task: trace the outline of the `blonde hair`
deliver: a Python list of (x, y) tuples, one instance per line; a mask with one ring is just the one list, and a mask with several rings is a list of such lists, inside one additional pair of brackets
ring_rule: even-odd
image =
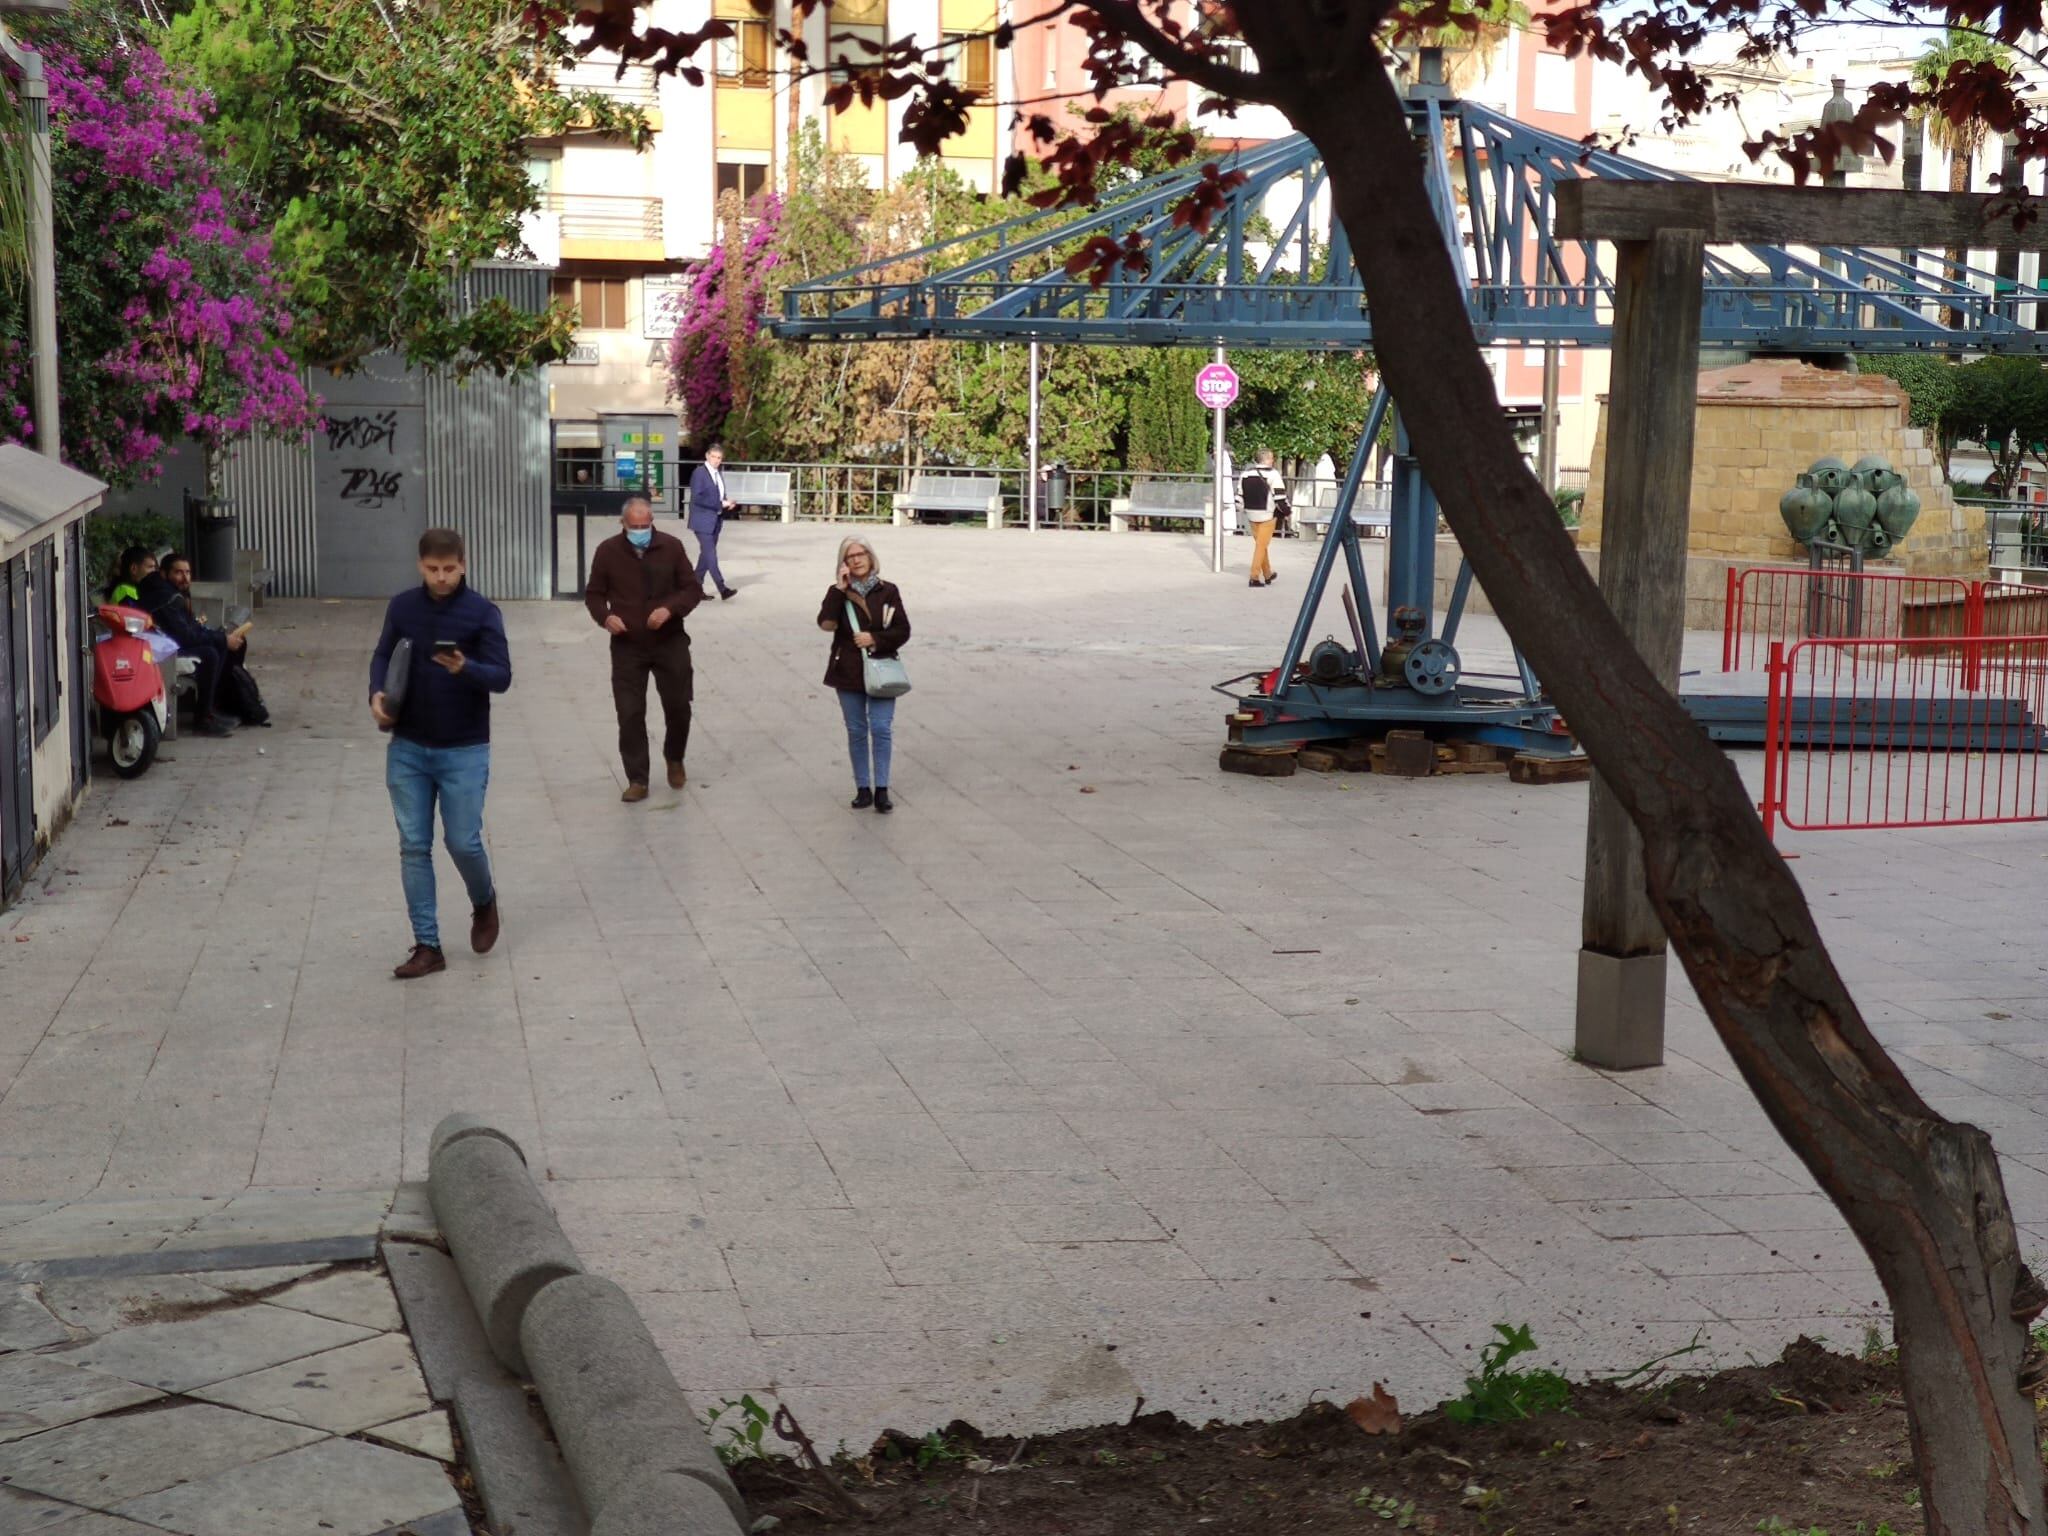
[(858, 547), (868, 554), (870, 561), (870, 576), (879, 576), (881, 568), (879, 558), (870, 542), (861, 536), (852, 535), (843, 538), (839, 547), (835, 571), (846, 564), (849, 553), (852, 549)]

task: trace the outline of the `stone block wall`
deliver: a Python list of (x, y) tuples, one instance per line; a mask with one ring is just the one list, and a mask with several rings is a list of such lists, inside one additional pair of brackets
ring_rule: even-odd
[[(1908, 425), (1906, 396), (1894, 382), (1881, 376), (1843, 374), (1792, 361), (1753, 361), (1700, 375), (1690, 507), (1689, 550), (1693, 559), (1723, 565), (1805, 563), (1805, 553), (1784, 528), (1777, 502), (1814, 460), (1831, 454), (1850, 464), (1871, 453), (1885, 456), (1923, 501), (1922, 516), (1889, 563), (1912, 574), (1982, 576), (1986, 555), (1983, 509), (1955, 502), (1924, 433)], [(1581, 550), (1598, 550), (1602, 519), (1607, 401), (1602, 396), (1580, 533)]]

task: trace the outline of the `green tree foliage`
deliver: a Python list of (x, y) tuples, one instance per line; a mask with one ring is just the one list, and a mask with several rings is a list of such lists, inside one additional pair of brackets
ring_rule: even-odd
[[(839, 345), (789, 344), (762, 337), (735, 358), (748, 377), (728, 381), (730, 398), (751, 403), (717, 425), (689, 422), (693, 437), (719, 430), (737, 452), (754, 459), (870, 459), (1016, 466), (1024, 462), (1028, 438), (1028, 347), (1024, 344), (885, 342)], [(950, 267), (984, 253), (973, 232), (1028, 214), (1041, 182), (1028, 182), (1015, 199), (984, 199), (944, 165), (927, 161), (885, 192), (870, 189), (857, 159), (827, 151), (814, 123), (804, 125), (794, 190), (781, 207), (765, 299), (776, 310), (786, 286), (865, 263), (882, 263), (870, 281), (906, 281), (926, 274), (918, 249), (942, 241), (961, 240), (936, 259)], [(1208, 352), (1046, 345), (1041, 348), (1041, 455), (1048, 462), (1194, 473), (1206, 467), (1212, 423), (1193, 395), (1193, 378)], [(1349, 452), (1369, 401), (1368, 358), (1246, 350), (1233, 356), (1246, 388), (1230, 419), (1231, 440), (1240, 457), (1266, 446), (1288, 460)], [(1110, 184), (1166, 166), (1144, 157), (1106, 178)], [(1057, 249), (1039, 260), (1048, 269), (1069, 254)]]
[(275, 225), (275, 254), (301, 317), (295, 347), (305, 361), (345, 369), (382, 348), (456, 371), (510, 371), (566, 357), (575, 325), (564, 306), (531, 316), (496, 298), (468, 308), (450, 303), (451, 281), (476, 263), (520, 252), (522, 216), (539, 208), (542, 198), (528, 171), (528, 142), (578, 129), (609, 131), (641, 144), (647, 128), (639, 112), (592, 93), (561, 94), (555, 76), (573, 52), (562, 36), (537, 44), (522, 31), (522, 7), (511, 0), (194, 0), (169, 26), (163, 51), (217, 103), (212, 138)]
[(1989, 356), (1954, 370), (1954, 395), (1940, 417), (1940, 432), (1947, 446), (1965, 439), (1981, 443), (1994, 459), (1994, 484), (2001, 493), (2012, 494), (2023, 458), (2031, 451), (2048, 464), (2048, 368), (2030, 358)]
[(1340, 463), (1355, 446), (1369, 405), (1374, 381), (1369, 357), (1362, 354), (1332, 354), (1252, 349), (1231, 354), (1231, 360), (1242, 381), (1239, 401), (1230, 414), (1228, 435), (1233, 454), (1242, 463), (1257, 449), (1271, 449), (1283, 461), (1310, 461), (1324, 452)]
[(1949, 457), (1955, 441), (1942, 429), (1942, 418), (1955, 398), (1957, 367), (1944, 357), (1913, 354), (1858, 356), (1856, 360), (1859, 373), (1884, 375), (1900, 385), (1907, 395), (1910, 425), (1923, 430), (1936, 449), (1944, 477), (1949, 475)]
[(1208, 354), (1190, 349), (1163, 349), (1144, 354), (1139, 367), (1139, 381), (1130, 403), (1127, 462), (1131, 469), (1170, 472), (1201, 472), (1205, 467), (1212, 442), (1212, 423), (1194, 394), (1194, 380)]

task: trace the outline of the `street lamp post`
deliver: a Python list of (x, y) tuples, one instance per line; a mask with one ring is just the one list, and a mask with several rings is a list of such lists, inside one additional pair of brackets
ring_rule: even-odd
[[(57, 377), (56, 278), (54, 254), (54, 207), (48, 91), (41, 55), (15, 41), (0, 23), (0, 67), (16, 80), (22, 97), (29, 162), (28, 202), (30, 286), (30, 338), (32, 353), (32, 397), (37, 449), (52, 460), (61, 457)], [(12, 11), (57, 11), (65, 8), (64, 1), (0, 0), (0, 14)]]

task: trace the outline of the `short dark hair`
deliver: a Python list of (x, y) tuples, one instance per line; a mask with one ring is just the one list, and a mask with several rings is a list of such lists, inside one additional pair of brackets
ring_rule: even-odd
[(706, 447), (705, 452), (706, 456), (714, 452), (722, 454), (725, 452), (725, 446), (722, 441), (714, 440)]
[(191, 564), (191, 557), (180, 550), (172, 550), (163, 555), (159, 560), (159, 569), (167, 571), (172, 565), (180, 563)]
[(452, 558), (466, 562), (466, 552), (463, 538), (459, 532), (446, 527), (436, 527), (425, 530), (418, 541), (419, 558)]

